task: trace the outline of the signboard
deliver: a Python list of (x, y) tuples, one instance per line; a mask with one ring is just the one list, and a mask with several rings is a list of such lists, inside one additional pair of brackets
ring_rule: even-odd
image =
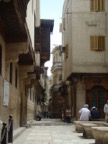
[(4, 90), (3, 101), (3, 105), (8, 106), (9, 102), (9, 82), (8, 81), (4, 79)]

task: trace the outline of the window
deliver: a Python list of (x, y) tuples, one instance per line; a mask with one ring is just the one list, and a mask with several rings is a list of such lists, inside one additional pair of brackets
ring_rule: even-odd
[(0, 44), (0, 74), (2, 74), (2, 48)]
[(90, 49), (94, 51), (101, 51), (105, 50), (105, 36), (90, 36)]
[(91, 0), (91, 11), (96, 11), (94, 12), (103, 11), (105, 10), (105, 0)]
[(10, 63), (10, 83), (12, 83), (12, 79), (13, 71), (13, 65), (14, 64)]

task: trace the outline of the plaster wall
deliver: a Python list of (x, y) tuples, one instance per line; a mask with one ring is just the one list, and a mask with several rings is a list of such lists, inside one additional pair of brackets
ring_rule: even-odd
[[(13, 69), (12, 82), (11, 84), (9, 79), (10, 75), (10, 64), (7, 60), (6, 62), (6, 46), (5, 42), (1, 36), (0, 37), (0, 44), (2, 47), (2, 72), (0, 76), (0, 120), (3, 121), (7, 122), (8, 121), (8, 117), (9, 115), (13, 115), (14, 123), (14, 130), (17, 127), (19, 127), (20, 115), (20, 99), (19, 92), (20, 94), (19, 87), (19, 80), (18, 82), (17, 89), (15, 86), (15, 69), (17, 68), (18, 71), (18, 65), (15, 63), (13, 63)], [(8, 81), (9, 83), (9, 101), (8, 105), (4, 105), (3, 101), (4, 93), (4, 79)]]
[[(107, 44), (108, 39), (106, 31), (106, 26), (107, 28), (106, 22), (106, 18), (105, 13), (94, 13), (76, 14), (76, 13), (72, 15), (72, 54), (72, 67), (73, 72), (79, 72), (90, 73), (88, 72), (95, 73), (105, 73), (107, 72), (108, 60), (108, 56), (107, 58), (108, 53)], [(105, 39), (105, 50), (103, 51), (91, 51), (90, 48), (90, 36), (92, 36), (93, 35), (99, 35), (106, 36)], [(97, 26), (94, 26), (95, 25)]]
[[(107, 58), (108, 52), (108, 47), (107, 49), (108, 43), (108, 1), (106, 0), (105, 1), (105, 12), (90, 12), (90, 0), (65, 0), (63, 12), (63, 18), (65, 18), (65, 30), (63, 30), (63, 35), (62, 39), (63, 43), (63, 46), (66, 46), (68, 43), (68, 58), (65, 59), (64, 57), (63, 62), (63, 78), (65, 81), (67, 77), (72, 73), (90, 73), (88, 72), (95, 73), (107, 73), (108, 69), (108, 56)], [(100, 35), (105, 36), (105, 51), (91, 51), (90, 48), (90, 36), (92, 36), (93, 35)], [(65, 71), (65, 75), (64, 73)]]
[(85, 97), (86, 91), (84, 83), (83, 83), (80, 81), (79, 81), (76, 86), (76, 96), (77, 94), (76, 101), (76, 118), (79, 119), (79, 110), (84, 106), (85, 102)]
[(32, 48), (34, 49), (34, 44), (35, 40), (34, 42), (34, 38), (35, 32), (34, 34), (35, 30), (34, 32), (35, 28), (35, 26), (39, 26), (40, 24), (40, 14), (39, 10), (40, 8), (40, 4), (39, 0), (32, 0), (30, 1), (29, 2), (27, 8), (27, 15), (26, 20), (29, 31), (30, 36), (32, 44)]

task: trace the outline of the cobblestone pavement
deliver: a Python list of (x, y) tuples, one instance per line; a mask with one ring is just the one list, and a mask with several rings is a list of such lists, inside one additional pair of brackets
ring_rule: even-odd
[(93, 139), (87, 139), (83, 138), (81, 133), (77, 133), (75, 130), (74, 124), (73, 123), (69, 124), (60, 121), (54, 120), (49, 120), (43, 121), (45, 120), (38, 122), (32, 122), (32, 126), (31, 127), (26, 129), (13, 143), (14, 144), (94, 144), (95, 142), (95, 140)]

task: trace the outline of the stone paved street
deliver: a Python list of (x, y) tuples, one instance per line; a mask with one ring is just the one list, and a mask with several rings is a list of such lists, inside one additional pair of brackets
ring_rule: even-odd
[(75, 128), (73, 122), (72, 124), (68, 124), (60, 121), (60, 120), (43, 120), (39, 122), (32, 122), (32, 126), (31, 127), (26, 129), (25, 132), (22, 133), (14, 142), (14, 144), (93, 144), (95, 143), (94, 139), (84, 139), (82, 136), (82, 134), (75, 132)]

